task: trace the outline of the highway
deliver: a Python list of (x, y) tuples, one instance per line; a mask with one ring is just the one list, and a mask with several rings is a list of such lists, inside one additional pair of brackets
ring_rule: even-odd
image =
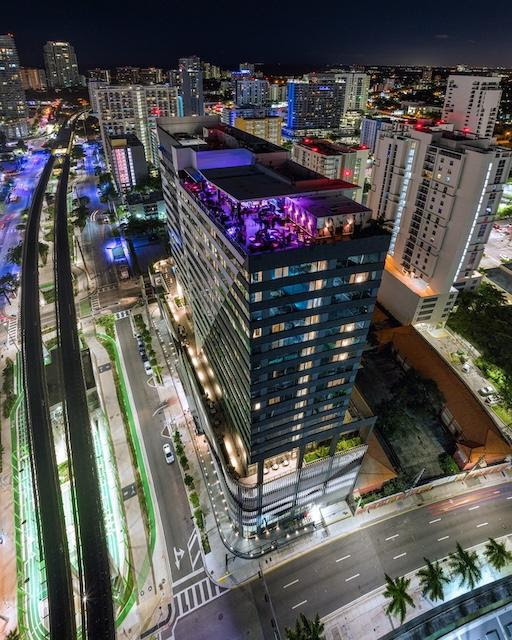
[[(510, 506), (512, 499), (512, 482), (496, 486), (479, 489), (389, 518), (313, 549), (272, 570), (265, 571), (265, 579), (283, 639), (285, 626), (292, 626), (300, 611), (311, 617), (318, 613), (322, 617), (353, 601), (384, 583), (384, 572), (394, 577), (417, 569), (424, 564), (424, 556), (433, 561), (442, 558), (453, 551), (458, 541), (466, 548), (485, 541), (490, 537), (498, 537), (512, 532), (512, 519)], [(234, 590), (179, 621), (175, 630), (175, 640), (240, 640), (244, 638), (272, 638), (268, 625), (270, 610), (263, 598), (262, 580), (255, 580), (247, 586)], [(213, 634), (209, 621), (216, 620), (217, 635)], [(245, 619), (240, 614), (239, 607), (242, 601), (245, 608)], [(372, 638), (372, 629), (368, 630), (368, 637)], [(253, 606), (248, 605), (252, 598)]]
[(61, 494), (57, 472), (52, 431), (50, 420), (42, 348), (39, 299), (38, 244), (40, 213), (47, 184), (55, 159), (51, 157), (47, 162), (35, 191), (30, 210), (24, 238), (21, 286), (21, 321), (23, 372), (26, 410), (28, 422), (33, 477), (36, 490), (34, 498), (39, 520), (39, 537), (42, 546), (41, 553), (45, 563), (48, 598), (48, 621), (51, 640), (76, 638), (76, 633), (70, 565)]
[(77, 511), (75, 517), (78, 523), (78, 534), (81, 556), (85, 636), (90, 640), (114, 639), (115, 629), (109, 564), (95, 455), (82, 368), (80, 343), (78, 334), (71, 268), (71, 260), (68, 236), (67, 203), (67, 188), (70, 162), (67, 154), (63, 161), (61, 174), (56, 196), (55, 231), (55, 278), (57, 322), (61, 362), (61, 371), (65, 402), (65, 412)]

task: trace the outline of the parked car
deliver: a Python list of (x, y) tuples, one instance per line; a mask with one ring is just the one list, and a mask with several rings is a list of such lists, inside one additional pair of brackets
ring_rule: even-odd
[(168, 442), (163, 445), (163, 450), (166, 462), (169, 464), (173, 463), (175, 458), (174, 457), (171, 446)]
[(152, 375), (153, 371), (151, 365), (150, 365), (148, 360), (146, 360), (145, 359), (144, 364), (145, 371), (148, 376), (151, 375)]
[(479, 389), (478, 388), (478, 393), (482, 396), (484, 397), (489, 396), (495, 393), (495, 389), (491, 386), (486, 386)]
[(485, 402), (490, 405), (494, 405), (498, 403), (499, 401), (499, 397), (493, 394), (494, 395), (490, 395), (485, 398)]
[(469, 363), (464, 363), (461, 368), (464, 373), (469, 373), (469, 372), (471, 369), (471, 367)]

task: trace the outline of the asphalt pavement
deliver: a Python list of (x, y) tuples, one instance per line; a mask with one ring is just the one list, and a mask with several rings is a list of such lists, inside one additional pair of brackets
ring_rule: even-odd
[(133, 335), (129, 318), (125, 318), (118, 321), (116, 326), (131, 390), (141, 427), (143, 442), (149, 462), (148, 474), (152, 482), (159, 508), (169, 561), (172, 573), (173, 584), (203, 566), (201, 560), (197, 561), (197, 550), (190, 552), (188, 546), (194, 531), (188, 500), (177, 460), (169, 466), (164, 459), (163, 444), (169, 441), (174, 449), (168, 430), (163, 436), (165, 425), (162, 411), (152, 416), (161, 403), (156, 389), (150, 385), (150, 379), (146, 374)]
[[(265, 571), (265, 559), (260, 562), (271, 602), (266, 602), (262, 579), (255, 580), (244, 587), (232, 590), (206, 606), (179, 620), (175, 630), (175, 640), (238, 640), (263, 637), (270, 640), (274, 637), (269, 623), (274, 611), (283, 639), (285, 626), (292, 626), (299, 613), (324, 616), (383, 585), (385, 572), (394, 577), (417, 569), (425, 564), (424, 559), (436, 560), (444, 557), (453, 551), (458, 541), (466, 548), (485, 541), (490, 537), (498, 537), (512, 532), (511, 502), (512, 498), (512, 482), (479, 489), (389, 518), (322, 545), (272, 570)], [(209, 620), (213, 620), (209, 636), (208, 631)], [(370, 628), (367, 638), (373, 638)], [(468, 482), (478, 484), (477, 479)], [(257, 635), (261, 628), (263, 636)], [(241, 605), (244, 613), (240, 616)]]

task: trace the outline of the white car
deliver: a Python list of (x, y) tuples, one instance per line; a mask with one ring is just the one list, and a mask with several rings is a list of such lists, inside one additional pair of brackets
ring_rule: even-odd
[(172, 464), (174, 461), (174, 455), (172, 451), (171, 445), (167, 443), (166, 442), (163, 446), (163, 450), (165, 458), (167, 464)]
[(471, 367), (468, 363), (464, 363), (462, 366), (462, 371), (465, 373), (469, 373), (470, 369), (471, 371)]
[(490, 395), (485, 398), (485, 402), (491, 406), (497, 404), (499, 401), (499, 397), (493, 394), (491, 395)]
[(145, 371), (148, 376), (152, 375), (153, 371), (151, 366), (148, 360), (146, 360), (145, 359), (144, 364)]
[(490, 396), (495, 393), (495, 389), (491, 386), (486, 386), (479, 389), (478, 388), (478, 393), (482, 396), (487, 397), (485, 396)]

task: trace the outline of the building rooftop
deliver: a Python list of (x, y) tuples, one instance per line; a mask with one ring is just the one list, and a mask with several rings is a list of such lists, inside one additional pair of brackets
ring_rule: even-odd
[(238, 201), (257, 200), (280, 196), (291, 196), (309, 191), (340, 190), (354, 190), (358, 186), (342, 180), (331, 180), (324, 178), (313, 172), (302, 171), (303, 167), (291, 162), (281, 164), (273, 170), (263, 165), (256, 164), (208, 169), (204, 169), (200, 172), (208, 181), (226, 194)]
[(265, 167), (256, 164), (224, 168), (199, 170), (191, 168), (181, 172), (182, 185), (198, 204), (234, 244), (249, 255), (302, 248), (310, 245), (340, 242), (367, 232), (371, 226), (371, 211), (342, 194), (343, 188), (354, 188), (350, 183), (323, 178), (307, 181), (308, 189), (285, 180)]
[(305, 137), (303, 140), (297, 143), (300, 146), (308, 148), (317, 153), (327, 156), (336, 156), (361, 150), (367, 149), (366, 145), (349, 145), (334, 143), (328, 140), (319, 138)]

